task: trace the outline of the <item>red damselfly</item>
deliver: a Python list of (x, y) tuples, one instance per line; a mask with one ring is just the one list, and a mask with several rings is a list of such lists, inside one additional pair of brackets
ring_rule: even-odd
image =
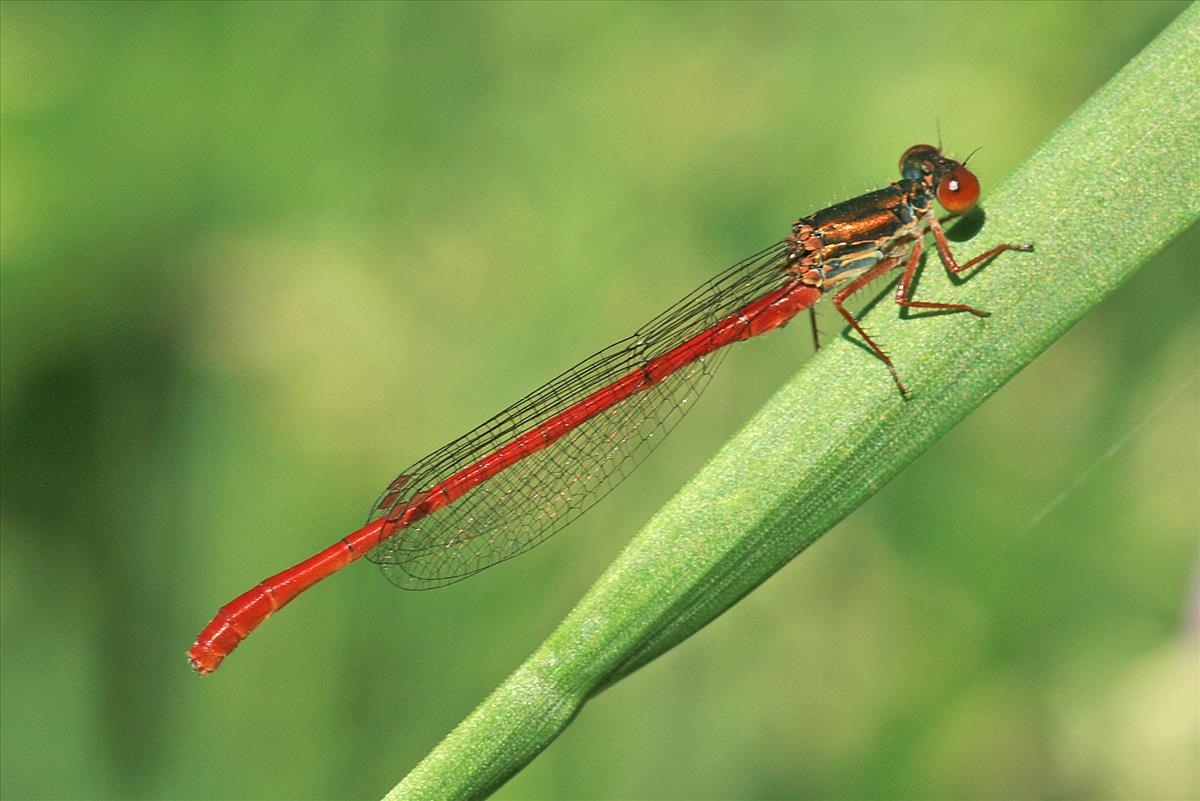
[(457, 439), (415, 463), (389, 484), (371, 509), (367, 524), (318, 554), (266, 580), (222, 607), (187, 652), (198, 673), (210, 673), (266, 618), (313, 584), (363, 556), (380, 565), (388, 580), (406, 589), (430, 589), (454, 583), (536, 546), (580, 516), (633, 470), (680, 420), (707, 385), (724, 354), (726, 346), (779, 328), (829, 293), (834, 306), (887, 368), (902, 397), (908, 394), (892, 362), (844, 304), (849, 297), (889, 271), (903, 268), (894, 296), (899, 306), (987, 314), (967, 305), (916, 301), (910, 292), (928, 232), (944, 264), (952, 274), (966, 270), (1006, 250), (1031, 250), (1033, 246), (1000, 244), (960, 265), (952, 254), (933, 205), (935, 198), (952, 216), (972, 209), (979, 195), (979, 180), (964, 166), (930, 145), (915, 145), (900, 157), (901, 179), (887, 187), (834, 205), (795, 222), (789, 236), (723, 271), (627, 337), (589, 357)]

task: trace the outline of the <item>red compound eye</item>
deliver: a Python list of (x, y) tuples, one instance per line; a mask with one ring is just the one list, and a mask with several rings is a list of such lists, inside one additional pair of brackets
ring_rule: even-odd
[(936, 191), (938, 202), (948, 211), (954, 214), (958, 214), (969, 210), (977, 201), (980, 190), (979, 182), (975, 175), (965, 167), (958, 166), (942, 178), (937, 187)]

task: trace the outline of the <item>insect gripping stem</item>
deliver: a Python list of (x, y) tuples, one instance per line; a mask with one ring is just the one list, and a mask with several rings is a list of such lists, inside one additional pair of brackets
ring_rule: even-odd
[(901, 181), (797, 220), (789, 237), (726, 269), (643, 326), (635, 334), (589, 357), (474, 429), (415, 463), (389, 485), (369, 512), (371, 522), (316, 555), (263, 581), (220, 609), (189, 650), (189, 661), (199, 674), (211, 673), (260, 624), (306, 589), (364, 555), (377, 563), (391, 582), (408, 589), (430, 589), (454, 583), (536, 546), (580, 516), (632, 471), (695, 404), (728, 346), (776, 330), (829, 293), (839, 312), (887, 368), (902, 396), (909, 395), (894, 364), (844, 302), (886, 272), (904, 267), (894, 300), (903, 307), (987, 314), (968, 305), (917, 301), (911, 297), (912, 280), (923, 250), (922, 238), (931, 231), (946, 269), (956, 274), (1007, 250), (1029, 250), (1031, 246), (1002, 244), (959, 266), (949, 248), (933, 208), (934, 198), (954, 214), (968, 209), (978, 197), (979, 183), (967, 168), (930, 145), (916, 145), (901, 157)]

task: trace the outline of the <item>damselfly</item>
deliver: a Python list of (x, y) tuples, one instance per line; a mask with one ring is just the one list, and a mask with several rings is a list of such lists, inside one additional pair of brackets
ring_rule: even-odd
[(773, 331), (829, 294), (836, 309), (884, 364), (902, 396), (908, 394), (893, 363), (844, 304), (849, 297), (889, 271), (903, 268), (894, 299), (902, 307), (989, 314), (966, 305), (913, 300), (911, 283), (930, 232), (945, 268), (957, 274), (1008, 250), (1031, 251), (1031, 245), (1000, 244), (960, 265), (952, 255), (933, 204), (935, 200), (953, 216), (971, 209), (979, 197), (979, 182), (967, 168), (932, 145), (915, 145), (902, 154), (898, 182), (798, 219), (788, 237), (719, 273), (630, 335), (577, 364), (472, 430), (415, 463), (390, 483), (371, 509), (367, 524), (318, 554), (266, 580), (223, 606), (187, 652), (194, 670), (208, 674), (265, 619), (310, 586), (363, 556), (379, 564), (388, 580), (406, 589), (430, 589), (457, 582), (540, 544), (590, 508), (633, 470), (694, 405), (730, 344)]

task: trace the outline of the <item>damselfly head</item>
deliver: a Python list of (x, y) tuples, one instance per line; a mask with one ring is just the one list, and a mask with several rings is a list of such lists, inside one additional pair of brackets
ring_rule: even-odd
[(960, 214), (970, 209), (978, 200), (980, 189), (978, 179), (965, 165), (945, 156), (940, 149), (931, 145), (921, 144), (909, 148), (900, 159), (900, 172), (906, 180), (924, 183), (934, 188), (938, 202), (951, 214)]

